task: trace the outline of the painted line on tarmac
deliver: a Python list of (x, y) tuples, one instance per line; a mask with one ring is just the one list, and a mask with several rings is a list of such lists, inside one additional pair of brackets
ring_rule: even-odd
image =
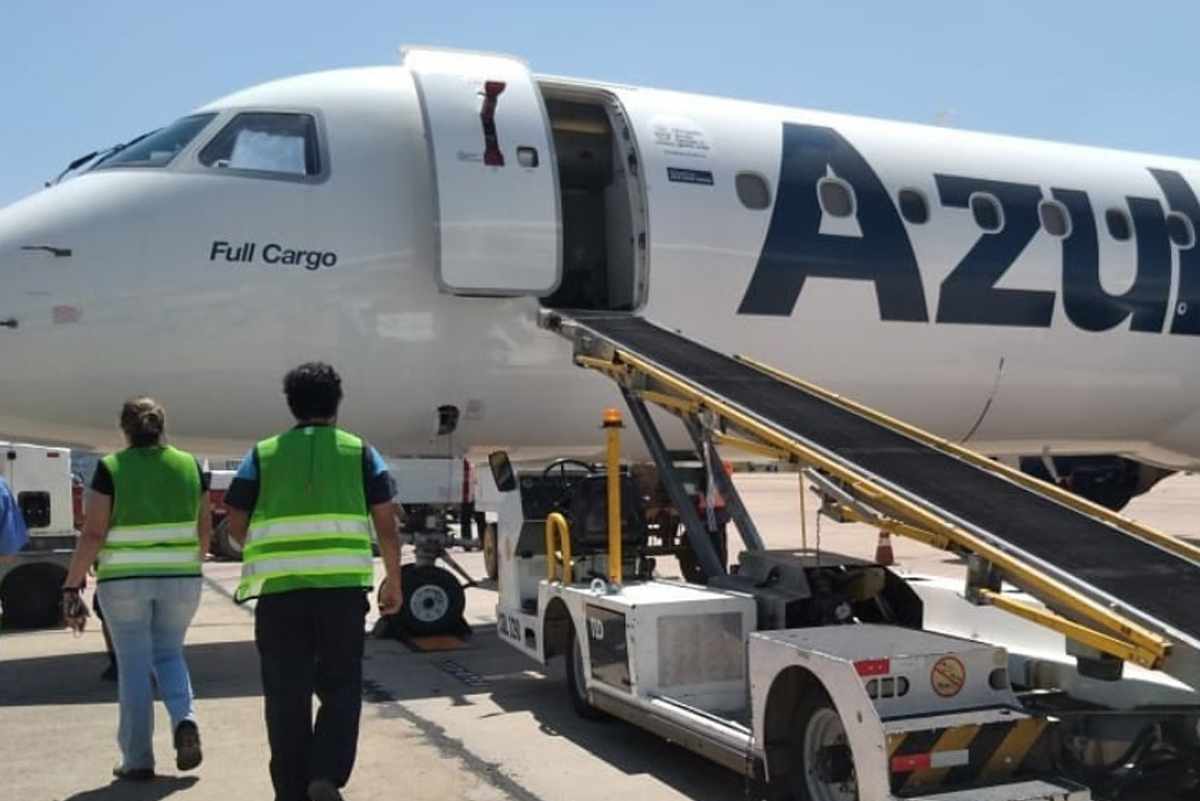
[[(514, 779), (506, 774), (499, 763), (490, 762), (469, 750), (461, 741), (450, 736), (444, 727), (415, 713), (402, 703), (376, 679), (369, 675), (364, 663), (363, 699), (372, 704), (383, 707), (388, 713), (403, 720), (419, 730), (442, 756), (461, 761), (468, 771), (476, 775), (484, 782), (498, 789), (516, 801), (544, 801), (541, 797), (521, 785)], [(217, 592), (232, 601), (235, 595), (216, 580), (205, 575), (203, 581)], [(248, 614), (254, 614), (253, 602), (236, 605)]]

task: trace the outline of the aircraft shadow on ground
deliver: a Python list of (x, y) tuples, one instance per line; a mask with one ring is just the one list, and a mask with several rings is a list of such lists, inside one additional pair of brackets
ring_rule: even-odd
[[(368, 673), (384, 674), (394, 669), (396, 674), (387, 677), (385, 697), (368, 692), (365, 713), (369, 715), (373, 706), (381, 716), (407, 716), (388, 706), (431, 697), (446, 697), (455, 705), (473, 705), (480, 696), (488, 696), (502, 711), (481, 716), (481, 721), (498, 716), (529, 713), (537, 723), (541, 736), (564, 738), (626, 775), (649, 775), (693, 801), (726, 801), (730, 798), (755, 798), (753, 788), (749, 792), (744, 778), (641, 729), (616, 719), (584, 720), (575, 713), (567, 696), (562, 659), (555, 659), (545, 669), (502, 643), (491, 626), (474, 627), (469, 647), (460, 651), (426, 654), (406, 653), (393, 668), (389, 666), (392, 654), (374, 654), (369, 661)], [(408, 669), (414, 659), (435, 667), (448, 660), (465, 668), (487, 682), (485, 686), (471, 687), (450, 673), (430, 682), (431, 672)]]
[[(116, 703), (117, 683), (101, 679), (100, 675), (108, 663), (102, 652), (88, 651), (75, 654), (0, 661), (0, 707), (21, 706)], [(253, 642), (234, 641), (184, 646), (196, 699), (254, 697), (262, 695), (258, 656)]]
[(199, 780), (194, 775), (184, 777), (158, 777), (151, 781), (145, 782), (114, 781), (110, 784), (85, 791), (67, 797), (62, 801), (160, 801), (172, 794), (192, 787)]

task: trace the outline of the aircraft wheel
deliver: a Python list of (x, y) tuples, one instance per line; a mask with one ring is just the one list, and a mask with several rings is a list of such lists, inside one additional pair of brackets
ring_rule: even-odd
[(482, 530), (482, 547), (484, 558), (485, 571), (488, 578), (494, 580), (498, 580), (498, 532), (496, 523), (488, 523)]
[(213, 532), (213, 539), (216, 553), (221, 557), (233, 561), (242, 561), (243, 555), (243, 545), (232, 536), (229, 531), (228, 518), (223, 518)]
[(571, 642), (571, 647), (567, 656), (566, 675), (566, 687), (571, 704), (575, 712), (584, 719), (595, 720), (603, 718), (603, 713), (592, 705), (588, 698), (586, 690), (586, 679), (588, 667), (583, 658), (580, 638), (574, 627), (574, 622), (570, 621), (568, 632)]
[(465, 591), (455, 576), (444, 569), (433, 565), (409, 565), (402, 569), (402, 578), (404, 601), (399, 616), (402, 627), (411, 634), (419, 636), (447, 633), (453, 631), (459, 626), (465, 605)]
[(9, 573), (0, 586), (0, 605), (3, 609), (3, 620), (5, 627), (27, 629), (56, 627), (61, 624), (60, 598), (62, 585), (67, 576), (67, 570), (61, 566), (47, 562), (39, 562), (19, 567)]

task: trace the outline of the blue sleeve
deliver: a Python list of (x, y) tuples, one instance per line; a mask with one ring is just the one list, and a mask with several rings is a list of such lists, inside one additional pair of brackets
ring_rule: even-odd
[(13, 554), (21, 550), (27, 541), (28, 535), (24, 519), (6, 483), (0, 478), (0, 555), (8, 555)]
[(252, 448), (246, 455), (241, 463), (235, 476), (236, 479), (258, 482), (258, 466), (256, 456), (256, 451)]
[(253, 512), (257, 502), (259, 487), (259, 470), (256, 449), (252, 448), (243, 460), (223, 499), (225, 505), (247, 513)]
[(370, 478), (375, 478), (384, 473), (388, 473), (388, 468), (385, 462), (377, 450), (373, 446), (368, 446), (367, 450), (368, 454), (368, 469)]
[(376, 449), (368, 445), (364, 449), (363, 458), (364, 484), (368, 508), (369, 507), (389, 502), (393, 499), (396, 493), (394, 485), (386, 464)]

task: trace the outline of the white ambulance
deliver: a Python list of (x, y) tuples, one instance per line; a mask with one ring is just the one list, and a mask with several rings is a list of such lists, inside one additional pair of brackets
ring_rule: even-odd
[(0, 474), (10, 486), (28, 528), (29, 542), (21, 552), (12, 557), (0, 557), (0, 609), (5, 627), (23, 628), (55, 625), (59, 617), (60, 591), (77, 538), (74, 482), (70, 449), (0, 441)]

